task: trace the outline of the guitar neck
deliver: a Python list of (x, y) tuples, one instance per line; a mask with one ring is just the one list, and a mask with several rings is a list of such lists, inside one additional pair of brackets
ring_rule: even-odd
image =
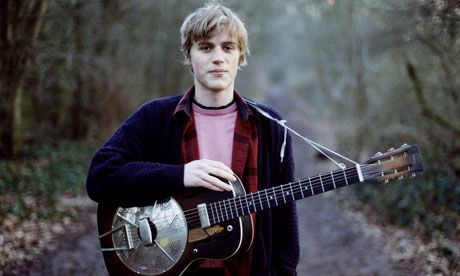
[(271, 208), (323, 193), (329, 191), (348, 186), (358, 182), (363, 181), (361, 175), (360, 167), (356, 166), (331, 172), (308, 178), (263, 190), (207, 204), (206, 209), (210, 225), (216, 224), (239, 217)]

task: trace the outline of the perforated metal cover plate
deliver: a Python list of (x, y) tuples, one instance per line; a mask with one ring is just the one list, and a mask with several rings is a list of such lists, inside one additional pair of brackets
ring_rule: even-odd
[[(186, 220), (182, 209), (179, 205), (176, 200), (172, 198), (156, 202), (153, 206), (125, 208), (118, 208), (112, 224), (113, 228), (126, 224), (128, 228), (126, 232), (128, 237), (123, 230), (112, 233), (113, 244), (115, 248), (128, 247), (128, 241), (130, 238), (134, 249), (128, 250), (118, 250), (116, 252), (122, 262), (131, 270), (142, 275), (159, 275), (169, 270), (175, 265), (182, 255), (186, 247), (188, 230)], [(157, 233), (153, 244), (146, 246), (141, 240), (138, 231), (139, 219), (148, 218), (156, 227)]]

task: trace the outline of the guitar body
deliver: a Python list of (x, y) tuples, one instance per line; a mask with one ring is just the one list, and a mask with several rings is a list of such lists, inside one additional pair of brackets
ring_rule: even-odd
[(202, 228), (196, 211), (197, 205), (232, 198), (246, 193), (241, 182), (238, 180), (230, 183), (233, 187), (233, 192), (218, 192), (202, 189), (192, 189), (180, 195), (157, 201), (154, 206), (123, 208), (99, 204), (97, 217), (99, 235), (105, 263), (110, 275), (186, 275), (192, 273), (199, 265), (203, 259), (226, 259), (236, 254), (246, 252), (250, 247), (252, 243), (254, 232), (251, 215), (247, 215), (205, 228)]

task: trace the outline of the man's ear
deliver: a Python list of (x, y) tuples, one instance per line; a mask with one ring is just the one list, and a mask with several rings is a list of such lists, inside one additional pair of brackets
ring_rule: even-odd
[(188, 56), (185, 60), (184, 64), (189, 68), (193, 75), (193, 68), (191, 62), (191, 58), (189, 57)]
[(246, 62), (245, 57), (242, 53), (239, 58), (238, 66), (241, 67), (246, 65)]

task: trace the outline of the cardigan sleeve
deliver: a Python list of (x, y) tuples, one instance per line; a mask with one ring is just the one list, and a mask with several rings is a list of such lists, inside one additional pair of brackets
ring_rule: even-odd
[[(278, 275), (296, 275), (296, 269), (299, 259), (300, 250), (299, 243), (298, 222), (295, 202), (292, 203), (286, 204), (273, 209), (273, 247), (272, 264), (277, 276)], [(278, 183), (285, 184), (293, 181), (295, 168), (294, 163), (290, 137), (288, 134), (284, 159), (282, 163)]]
[[(300, 251), (299, 240), (297, 211), (295, 202), (273, 208), (272, 213), (272, 251), (271, 270), (274, 275), (297, 275), (296, 270), (299, 260)], [(295, 165), (294, 161), (291, 141), (291, 137), (288, 132), (286, 139), (286, 143), (284, 151), (284, 157), (281, 162), (280, 150), (284, 141), (284, 129), (278, 125), (272, 131), (273, 137), (277, 142), (274, 143), (275, 147), (270, 150), (276, 160), (274, 168), (279, 168), (272, 171), (273, 178), (272, 180), (274, 185), (285, 184), (294, 181), (295, 171)], [(281, 119), (280, 114), (272, 108), (271, 112), (274, 117)]]
[(124, 207), (137, 206), (152, 204), (154, 200), (182, 191), (184, 187), (183, 183), (184, 165), (180, 164), (168, 164), (153, 162), (147, 156), (152, 143), (155, 143), (156, 136), (161, 135), (161, 119), (154, 117), (161, 113), (160, 106), (149, 104), (140, 108), (127, 119), (113, 135), (95, 154), (91, 162), (88, 173), (86, 185), (89, 197), (95, 201)]

